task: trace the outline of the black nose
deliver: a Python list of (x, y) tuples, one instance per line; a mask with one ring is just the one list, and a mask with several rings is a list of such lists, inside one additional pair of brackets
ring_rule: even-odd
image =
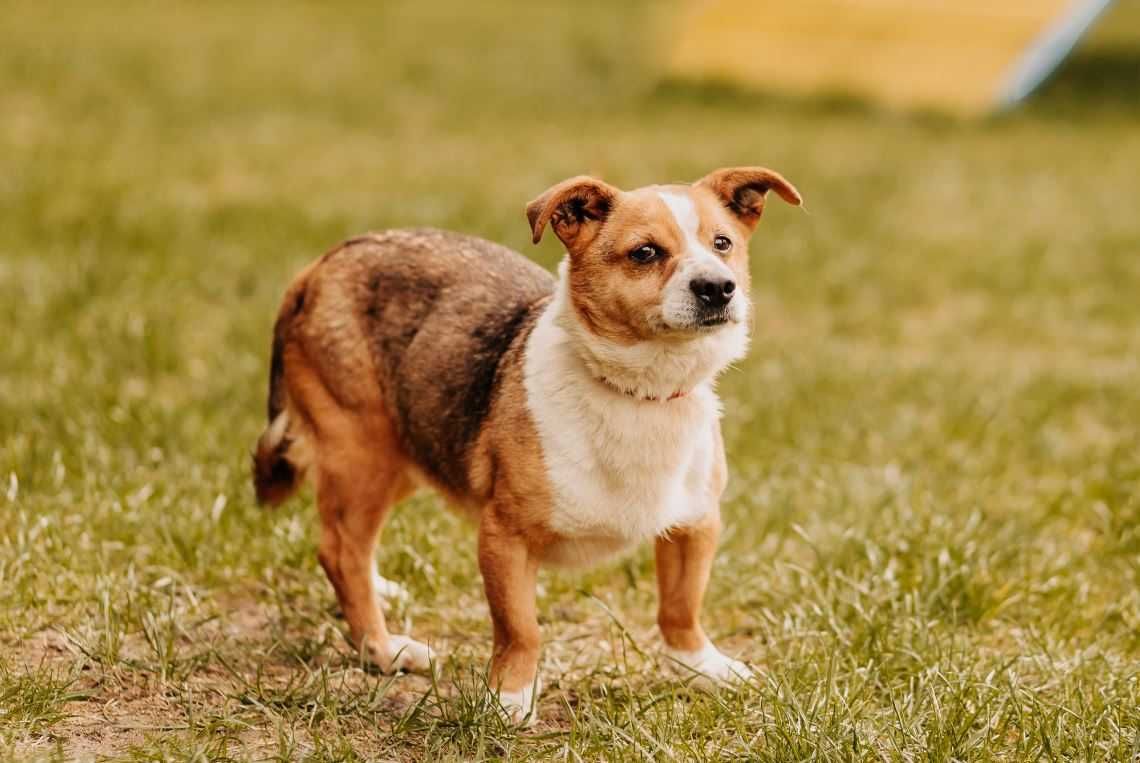
[(697, 278), (690, 281), (690, 288), (701, 304), (715, 308), (721, 308), (728, 304), (732, 298), (737, 285), (731, 280)]

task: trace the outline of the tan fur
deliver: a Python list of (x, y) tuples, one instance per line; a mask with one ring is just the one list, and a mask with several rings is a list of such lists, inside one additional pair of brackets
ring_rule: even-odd
[[(553, 283), (546, 274), (499, 246), (466, 237), (426, 230), (386, 232), (348, 241), (305, 269), (286, 292), (275, 330), (269, 425), (254, 454), (258, 498), (271, 504), (286, 498), (306, 472), (315, 483), (321, 523), (320, 562), (333, 586), (355, 643), (385, 671), (397, 668), (371, 576), (375, 543), (393, 506), (420, 485), (433, 487), (478, 524), (478, 558), (493, 622), (494, 646), (490, 684), (506, 693), (519, 693), (536, 682), (539, 638), (535, 601), (536, 570), (567, 540), (552, 529), (552, 488), (523, 373), (528, 336), (552, 298)], [(661, 186), (626, 193), (592, 178), (576, 178), (557, 185), (527, 206), (535, 241), (548, 223), (566, 245), (570, 262), (569, 296), (578, 319), (590, 334), (629, 347), (648, 340), (684, 343), (692, 334), (663, 327), (653, 313), (677, 265), (674, 259), (647, 266), (631, 261), (626, 253), (643, 241), (681, 252), (686, 238), (658, 192), (688, 193), (699, 214), (702, 238), (724, 233), (737, 244), (723, 258), (745, 293), (749, 285), (747, 239), (762, 209), (763, 192), (771, 187), (790, 200), (799, 198), (789, 184), (770, 171), (749, 168), (713, 173), (693, 186)], [(708, 503), (701, 522), (672, 529), (656, 541), (660, 603), (658, 619), (667, 646), (689, 652), (707, 643), (698, 618), (720, 527), (718, 504), (727, 472), (718, 425), (712, 464), (698, 500)], [(599, 381), (598, 394), (615, 394)]]

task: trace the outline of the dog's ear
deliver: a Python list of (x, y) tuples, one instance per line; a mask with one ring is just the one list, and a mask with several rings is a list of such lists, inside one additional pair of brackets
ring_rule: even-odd
[(579, 176), (563, 181), (550, 188), (527, 205), (526, 214), (531, 227), (533, 243), (538, 243), (548, 222), (559, 239), (570, 249), (584, 246), (595, 236), (609, 214), (620, 190), (594, 178), (586, 176)]
[(718, 169), (708, 174), (694, 185), (711, 190), (731, 212), (735, 214), (750, 230), (755, 228), (762, 214), (767, 192), (774, 191), (786, 202), (795, 206), (802, 205), (802, 197), (796, 188), (779, 173), (763, 167), (738, 167)]

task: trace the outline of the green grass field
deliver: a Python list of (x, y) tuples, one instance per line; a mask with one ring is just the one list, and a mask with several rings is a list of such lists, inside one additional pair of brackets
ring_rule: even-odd
[[(563, 5), (497, 2), (389, 2), (337, 8), (315, 3), (6, 3), (0, 31), (0, 758), (552, 760), (1137, 760), (1140, 741), (1140, 52), (1112, 39), (1078, 57), (1028, 110), (979, 123), (876, 113), (852, 104), (799, 103), (657, 81), (667, 21), (661, 4), (589, 1)], [(654, 587), (650, 549), (583, 575), (543, 573), (543, 720), (530, 732), (508, 728), (479, 691), (491, 643), (470, 528), (425, 495), (397, 512), (382, 541), (381, 569), (413, 592), (388, 618), (448, 656), (441, 679), (386, 678), (361, 669), (316, 558), (311, 496), (268, 514), (253, 506), (247, 452), (262, 427), (271, 323), (286, 282), (300, 266), (348, 235), (389, 226), (436, 225), (503, 241), (551, 267), (560, 255), (553, 237), (533, 248), (522, 211), (525, 201), (564, 176), (589, 171), (623, 186), (696, 178), (715, 166), (757, 163), (784, 171), (806, 194), (808, 214), (773, 203), (752, 247), (757, 319), (752, 355), (722, 379), (731, 481), (705, 625), (724, 648), (762, 669), (753, 686), (708, 697), (664, 679), (653, 629)]]

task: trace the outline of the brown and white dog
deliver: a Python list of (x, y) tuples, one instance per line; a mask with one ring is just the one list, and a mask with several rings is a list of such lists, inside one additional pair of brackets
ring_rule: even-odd
[(355, 643), (383, 672), (430, 670), (435, 655), (426, 644), (388, 632), (377, 597), (401, 587), (377, 576), (372, 555), (382, 525), (394, 505), (420, 486), (430, 486), (477, 523), (479, 564), (492, 619), (494, 644), (489, 682), (513, 720), (534, 719), (540, 640), (535, 597), (539, 565), (590, 565), (653, 538), (656, 545), (660, 629), (667, 656), (710, 685), (748, 678), (745, 664), (722, 654), (705, 635), (698, 618), (720, 530), (719, 500), (727, 478), (714, 378), (747, 350), (750, 315), (748, 241), (761, 216), (768, 190), (798, 206), (802, 197), (788, 181), (769, 169), (750, 167), (717, 170), (692, 185), (652, 186), (627, 192), (590, 177), (571, 178), (550, 188), (525, 208), (536, 244), (548, 224), (567, 249), (557, 279), (512, 250), (480, 239), (437, 230), (394, 230), (349, 240), (306, 268), (289, 287), (275, 325), (268, 403), (269, 425), (256, 445), (254, 473), (258, 501), (276, 505), (312, 473), (322, 525), (318, 558), (334, 587)]

